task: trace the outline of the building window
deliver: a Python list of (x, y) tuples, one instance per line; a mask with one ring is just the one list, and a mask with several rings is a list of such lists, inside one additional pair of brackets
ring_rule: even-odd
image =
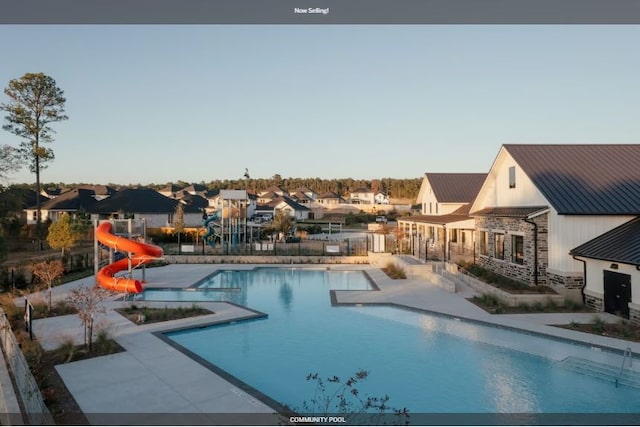
[(438, 214), (438, 205), (440, 204), (436, 203), (435, 208), (435, 213)]
[(516, 235), (512, 235), (512, 262), (518, 264), (524, 264), (524, 240), (523, 236)]
[(429, 202), (429, 212), (431, 215), (432, 211), (432, 202)]
[(428, 238), (433, 239), (435, 238), (435, 228), (433, 226), (429, 226), (428, 229)]
[(502, 233), (495, 233), (494, 250), (494, 257), (498, 259), (504, 260), (504, 234)]
[(513, 167), (509, 167), (509, 188), (515, 188), (516, 186), (516, 171), (515, 166), (511, 166)]
[(450, 232), (450, 242), (456, 243), (458, 241), (457, 237), (458, 231), (457, 229), (451, 229)]
[(489, 251), (488, 238), (488, 232), (486, 231), (480, 231), (479, 234), (479, 251), (480, 255), (488, 255)]

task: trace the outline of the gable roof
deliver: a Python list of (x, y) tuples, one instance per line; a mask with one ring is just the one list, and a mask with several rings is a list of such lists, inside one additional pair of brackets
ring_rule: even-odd
[(205, 192), (207, 191), (207, 187), (203, 185), (199, 184), (193, 184), (183, 189), (182, 190), (182, 191), (189, 192)]
[(530, 145), (508, 144), (503, 146), (559, 214), (590, 215), (617, 215), (640, 214), (640, 144), (626, 145), (622, 144), (606, 145)]
[(472, 203), (478, 194), (487, 176), (487, 173), (425, 173), (426, 176), (436, 198), (439, 203)]
[[(83, 208), (86, 211), (91, 211), (97, 202), (93, 196), (95, 194), (93, 190), (82, 188), (77, 188), (65, 192), (56, 197), (40, 204), (41, 210), (45, 210), (76, 211)], [(35, 210), (35, 207), (30, 208)]]
[(570, 255), (628, 264), (640, 266), (640, 217), (637, 217), (571, 250)]
[(171, 183), (169, 184), (166, 185), (166, 186), (159, 190), (159, 192), (174, 193), (181, 190), (181, 188), (175, 184)]
[[(141, 187), (143, 188), (129, 188), (121, 190), (114, 195), (102, 201), (96, 203), (93, 212), (105, 214), (117, 213), (121, 211), (132, 213), (173, 213), (180, 202), (174, 199), (166, 197), (153, 189)], [(184, 208), (184, 213), (190, 213), (201, 212), (198, 208), (187, 204)]]
[(296, 211), (306, 211), (310, 210), (306, 207), (298, 203), (294, 200), (290, 198), (285, 196), (282, 196), (278, 198), (269, 203), (269, 206), (277, 207), (279, 205), (284, 202), (286, 204)]
[(317, 199), (342, 199), (342, 197), (338, 194), (334, 192), (325, 192), (318, 196)]
[(195, 207), (199, 209), (204, 209), (208, 207), (209, 203), (207, 199), (201, 196), (192, 194), (185, 191), (181, 196), (179, 200), (185, 204), (189, 206)]
[(374, 192), (370, 189), (365, 187), (360, 187), (356, 189), (351, 191), (350, 193), (372, 193)]

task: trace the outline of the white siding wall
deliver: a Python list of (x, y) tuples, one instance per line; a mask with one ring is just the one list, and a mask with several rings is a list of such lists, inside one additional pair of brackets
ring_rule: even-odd
[[(503, 148), (477, 199), (473, 205), (472, 212), (478, 210), (488, 207), (497, 207), (545, 206), (549, 204), (546, 199), (515, 161), (507, 151)], [(516, 176), (516, 184), (515, 188), (509, 188), (509, 168), (515, 166)]]
[[(463, 203), (440, 203), (437, 215), (442, 215), (449, 214), (456, 210), (462, 206), (463, 206)], [(434, 215), (435, 213), (435, 206), (434, 208)], [(428, 204), (427, 207), (428, 209)]]
[(552, 208), (549, 217), (549, 231), (548, 235), (549, 255), (549, 269), (561, 272), (582, 272), (583, 268), (582, 263), (573, 259), (569, 254), (570, 250), (634, 218), (633, 216), (596, 216), (558, 215)]
[(640, 301), (640, 272), (633, 266), (625, 264), (617, 263), (619, 267), (617, 271), (610, 268), (612, 262), (583, 258), (586, 262), (587, 275), (586, 290), (596, 294), (602, 298), (604, 297), (604, 271), (611, 271), (631, 275), (631, 285), (632, 289), (631, 293), (632, 301), (638, 304)]

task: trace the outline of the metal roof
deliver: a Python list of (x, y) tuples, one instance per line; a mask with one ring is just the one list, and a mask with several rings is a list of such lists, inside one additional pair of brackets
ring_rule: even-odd
[(640, 214), (640, 144), (592, 145), (528, 145), (506, 144), (505, 148), (559, 214), (590, 215), (630, 215)]
[(443, 203), (472, 203), (475, 199), (487, 176), (487, 173), (425, 173), (438, 202)]
[(506, 217), (527, 217), (533, 214), (541, 212), (550, 208), (547, 206), (527, 206), (525, 207), (489, 207), (472, 213), (471, 216), (483, 216)]
[(576, 256), (635, 265), (640, 267), (640, 216), (611, 230), (571, 250), (570, 254)]

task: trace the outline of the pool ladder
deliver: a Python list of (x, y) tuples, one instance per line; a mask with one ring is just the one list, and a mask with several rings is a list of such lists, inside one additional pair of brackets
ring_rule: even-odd
[(618, 374), (615, 379), (615, 384), (616, 388), (617, 388), (619, 384), (619, 380), (623, 374), (625, 363), (628, 358), (629, 362), (629, 370), (631, 370), (632, 366), (633, 353), (630, 347), (627, 347), (624, 352), (623, 357), (623, 359)]

